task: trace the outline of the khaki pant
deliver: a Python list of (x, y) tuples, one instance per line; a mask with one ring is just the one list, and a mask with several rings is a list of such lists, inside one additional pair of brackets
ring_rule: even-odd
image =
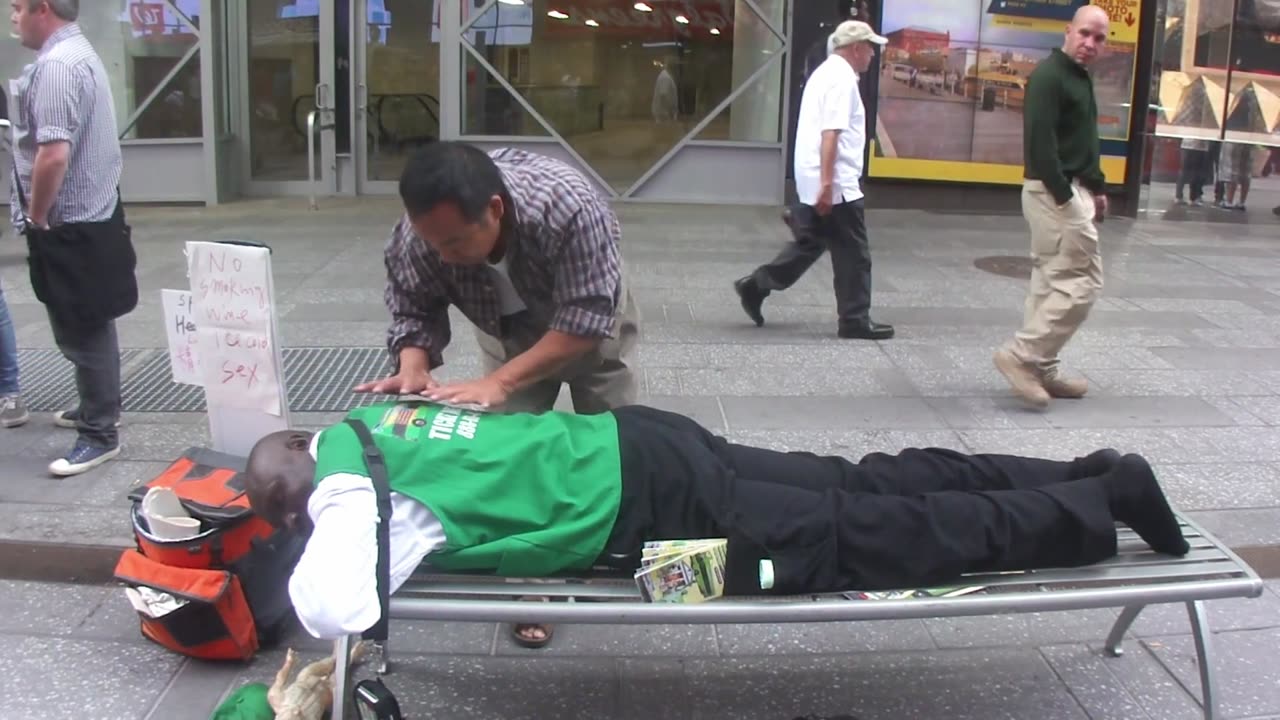
[[(617, 313), (614, 336), (606, 339), (593, 351), (574, 361), (553, 376), (531, 385), (513, 394), (502, 408), (503, 412), (546, 412), (553, 408), (563, 383), (569, 385), (575, 412), (582, 414), (594, 414), (637, 402), (638, 385), (632, 365), (639, 324), (638, 310), (624, 284)], [(506, 337), (500, 339), (476, 329), (476, 335), (486, 373), (491, 373), (512, 358), (528, 350), (546, 334), (550, 318), (540, 319), (525, 315), (523, 320), (511, 324)]]
[(1075, 183), (1072, 199), (1061, 209), (1041, 181), (1026, 180), (1022, 192), (1022, 210), (1030, 227), (1033, 268), (1025, 306), (1023, 326), (1008, 348), (1022, 361), (1036, 365), (1044, 373), (1055, 373), (1060, 351), (1083, 323), (1101, 290), (1103, 279), (1097, 232), (1094, 222), (1095, 211), (1094, 194)]

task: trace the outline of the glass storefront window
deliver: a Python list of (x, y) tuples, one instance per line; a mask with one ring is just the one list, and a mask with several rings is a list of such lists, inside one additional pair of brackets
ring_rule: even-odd
[(1149, 138), (1146, 179), (1149, 184), (1146, 203), (1148, 211), (1170, 220), (1241, 221), (1260, 193), (1271, 196), (1261, 202), (1261, 212), (1267, 213), (1277, 197), (1271, 180), (1261, 180), (1274, 174), (1276, 150), (1280, 143), (1280, 0), (1198, 0), (1167, 0), (1162, 3), (1153, 60), (1154, 137)]
[[(500, 0), (464, 19), (464, 132), (468, 134), (540, 135), (546, 132), (489, 72), (486, 63), (509, 86), (611, 186), (624, 192), (714, 112), (721, 110), (700, 133), (698, 138), (755, 142), (779, 142), (784, 42), (780, 33), (785, 15), (786, 0), (695, 0), (676, 3), (663, 0)], [(746, 92), (724, 109), (719, 107), (740, 87)]]
[[(200, 0), (96, 0), (81, 3), (79, 25), (101, 58), (107, 70), (115, 103), (116, 119), (123, 139), (201, 138), (203, 130), (198, 43)], [(18, 77), (34, 57), (34, 53), (12, 40), (0, 44), (0, 70), (6, 79)]]
[(369, 154), (369, 178), (376, 180), (397, 180), (409, 153), (415, 148), (440, 138), (441, 102), (439, 84), (440, 45), (438, 35), (438, 20), (433, 20), (433, 7), (438, 14), (438, 4), (416, 0), (369, 0), (366, 28), (367, 54), (367, 120), (369, 128), (366, 138), (366, 147)]

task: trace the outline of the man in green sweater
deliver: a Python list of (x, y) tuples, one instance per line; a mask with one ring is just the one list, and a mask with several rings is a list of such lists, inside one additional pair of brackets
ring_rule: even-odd
[(1088, 389), (1085, 379), (1060, 376), (1057, 355), (1085, 320), (1102, 287), (1102, 269), (1095, 221), (1101, 221), (1107, 210), (1104, 176), (1100, 166), (1100, 145), (1097, 127), (1098, 111), (1088, 67), (1103, 51), (1110, 23), (1104, 10), (1094, 5), (1081, 6), (1066, 30), (1064, 46), (1040, 63), (1028, 78), (1024, 102), (1024, 182), (1021, 205), (1031, 233), (1032, 276), (1025, 304), (1023, 325), (1014, 338), (995, 353), (994, 362), (1018, 396), (1034, 407), (1048, 407), (1051, 398), (1082, 398)]
[[(599, 414), (489, 414), (422, 402), (387, 403), (354, 410), (347, 417), (365, 424), (384, 460), (391, 490), (390, 585), (393, 593), (425, 558), (438, 570), (488, 570), (504, 576), (532, 577), (605, 565), (628, 572), (636, 567), (645, 540), (727, 537), (726, 594), (761, 593), (758, 571), (762, 559), (773, 561), (776, 594), (938, 586), (966, 573), (1092, 564), (1117, 553), (1115, 521), (1126, 523), (1158, 551), (1182, 556), (1189, 548), (1148, 463), (1140, 457), (1104, 450), (1066, 462), (998, 455), (967, 455), (944, 449), (907, 449), (896, 455), (872, 453), (856, 464), (841, 458), (779, 452), (728, 443), (686, 417), (638, 405)], [(376, 579), (378, 511), (361, 440), (349, 423), (338, 423), (316, 434), (288, 430), (262, 438), (250, 454), (245, 484), (253, 509), (272, 524), (308, 533), (306, 548), (289, 580), (290, 595), (304, 628), (320, 639), (365, 631), (380, 618)]]

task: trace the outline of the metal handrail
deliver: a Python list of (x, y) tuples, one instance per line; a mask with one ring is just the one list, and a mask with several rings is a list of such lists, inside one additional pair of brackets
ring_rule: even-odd
[(308, 175), (310, 191), (310, 209), (314, 210), (318, 208), (317, 202), (316, 187), (318, 180), (316, 175), (315, 143), (317, 128), (317, 121), (318, 110), (313, 110), (308, 113), (306, 121), (307, 134)]

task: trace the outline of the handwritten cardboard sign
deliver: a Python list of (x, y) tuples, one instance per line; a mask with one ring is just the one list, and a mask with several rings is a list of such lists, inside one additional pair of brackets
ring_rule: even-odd
[(168, 349), (173, 379), (176, 383), (199, 386), (204, 385), (199, 362), (196, 318), (192, 293), (184, 290), (162, 289), (163, 314), (168, 342)]
[(196, 336), (201, 355), (199, 366), (209, 405), (259, 411), (275, 416), (282, 416), (280, 364), (276, 345), (268, 249), (218, 243), (192, 242), (188, 244), (188, 272), (196, 317)]

